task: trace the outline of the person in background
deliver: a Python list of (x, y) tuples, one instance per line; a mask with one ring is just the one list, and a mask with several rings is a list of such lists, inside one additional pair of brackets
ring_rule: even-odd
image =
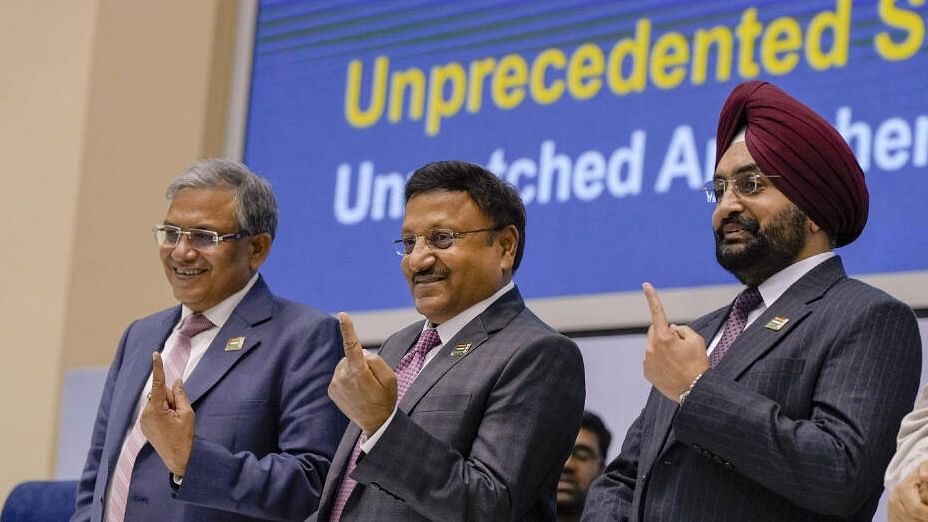
[(887, 469), (884, 480), (886, 489), (890, 492), (888, 508), (890, 522), (928, 522), (928, 384), (921, 391), (912, 411), (906, 415), (902, 421), (897, 438), (897, 449)]
[(575, 522), (580, 520), (588, 490), (591, 484), (603, 471), (612, 436), (599, 416), (589, 411), (585, 411), (572, 453), (565, 463), (558, 485), (557, 502), (557, 522)]
[(327, 388), (342, 350), (338, 321), (318, 310), (274, 296), (258, 271), (271, 249), (277, 223), (277, 207), (270, 184), (238, 162), (212, 158), (195, 163), (171, 181), (166, 194), (170, 204), (163, 222), (153, 227), (164, 271), (178, 305), (133, 322), (123, 334), (107, 376), (83, 473), (79, 480), (74, 521), (175, 521), (302, 520), (316, 509), (331, 458), (348, 421), (327, 396)]

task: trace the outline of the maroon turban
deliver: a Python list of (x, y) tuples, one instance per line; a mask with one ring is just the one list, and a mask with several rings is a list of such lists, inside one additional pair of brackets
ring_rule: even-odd
[(821, 116), (774, 85), (761, 81), (749, 81), (736, 86), (722, 108), (717, 129), (716, 166), (738, 132), (747, 125), (745, 137), (747, 149), (763, 173), (781, 177), (770, 179), (781, 192), (833, 238), (839, 247), (851, 243), (861, 234), (867, 221), (869, 198), (863, 172), (849, 146), (839, 133)]

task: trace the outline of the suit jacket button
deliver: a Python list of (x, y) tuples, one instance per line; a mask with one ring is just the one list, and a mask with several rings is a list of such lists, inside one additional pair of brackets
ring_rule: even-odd
[(381, 490), (381, 486), (378, 484), (380, 483), (372, 482), (370, 485), (371, 488), (375, 490), (380, 491)]

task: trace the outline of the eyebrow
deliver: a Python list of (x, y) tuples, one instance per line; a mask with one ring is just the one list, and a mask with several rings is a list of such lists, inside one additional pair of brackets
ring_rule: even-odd
[(178, 224), (165, 220), (162, 225), (167, 225), (176, 227), (185, 230), (195, 229), (200, 230), (204, 230), (219, 233), (218, 228), (211, 225), (205, 224), (196, 225), (191, 227), (186, 228)]
[[(729, 177), (734, 177), (740, 174), (747, 173), (755, 173), (759, 175), (764, 175), (761, 169), (757, 165), (756, 163), (752, 162), (741, 166)], [(713, 178), (714, 179), (718, 179), (722, 178), (717, 171), (715, 172)]]

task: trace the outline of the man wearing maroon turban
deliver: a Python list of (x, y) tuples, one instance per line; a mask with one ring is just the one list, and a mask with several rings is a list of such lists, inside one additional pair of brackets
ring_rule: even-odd
[(868, 194), (862, 171), (845, 141), (822, 117), (769, 82), (753, 81), (736, 86), (722, 108), (717, 133), (716, 172), (706, 192), (716, 202), (712, 215), (717, 261), (746, 286), (733, 303), (684, 326), (669, 324), (656, 291), (647, 282), (643, 285), (652, 316), (644, 359), (644, 374), (654, 386), (646, 406), (628, 432), (620, 455), (590, 489), (583, 520), (706, 521), (871, 520), (882, 492), (882, 474), (893, 452), (895, 433), (903, 416), (911, 407), (919, 381), (921, 350), (917, 321), (909, 307), (877, 289), (846, 276), (841, 259), (831, 250), (853, 242), (863, 231), (868, 213)]

